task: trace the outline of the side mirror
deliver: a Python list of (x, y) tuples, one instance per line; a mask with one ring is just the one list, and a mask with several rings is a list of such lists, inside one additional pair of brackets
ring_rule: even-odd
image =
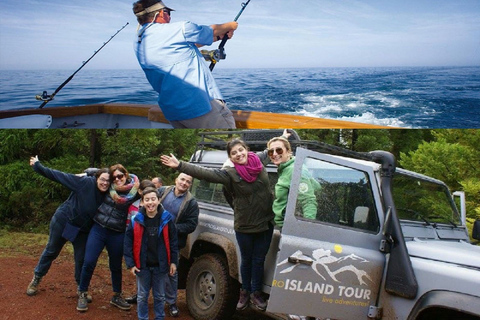
[(480, 219), (478, 219), (474, 222), (472, 232), (472, 238), (478, 240), (480, 240)]

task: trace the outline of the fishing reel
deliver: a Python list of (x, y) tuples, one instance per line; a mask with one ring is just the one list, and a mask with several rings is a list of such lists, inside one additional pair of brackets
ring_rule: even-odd
[(53, 95), (49, 95), (48, 96), (47, 91), (42, 91), (44, 92), (40, 95), (36, 95), (35, 97), (37, 101), (38, 100), (46, 102), (53, 100)]
[(212, 63), (216, 63), (220, 60), (222, 60), (226, 59), (226, 54), (222, 47), (222, 50), (218, 49), (212, 50), (201, 50), (202, 55), (206, 61), (211, 61)]

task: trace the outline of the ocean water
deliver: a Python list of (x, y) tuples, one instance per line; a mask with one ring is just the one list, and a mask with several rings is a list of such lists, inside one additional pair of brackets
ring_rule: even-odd
[[(229, 108), (238, 110), (259, 111), (303, 115), (397, 127), (416, 128), (480, 128), (480, 67), (410, 67), (374, 68), (324, 68), (302, 69), (223, 69), (218, 65), (213, 73)], [(119, 102), (143, 104), (156, 104), (157, 95), (151, 88), (141, 70), (89, 70), (87, 65), (45, 106), (69, 106), (99, 103)], [(74, 70), (34, 71), (16, 71), (2, 70), (0, 74), (0, 110), (23, 108), (36, 108), (42, 103), (35, 100), (35, 95), (40, 94), (45, 90), (50, 94), (72, 74)]]

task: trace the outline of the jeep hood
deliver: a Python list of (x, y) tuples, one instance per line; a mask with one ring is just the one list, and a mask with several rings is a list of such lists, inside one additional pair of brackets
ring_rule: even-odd
[(441, 261), (480, 269), (480, 247), (464, 242), (459, 242), (435, 240), (420, 240), (416, 239), (406, 243), (409, 254), (411, 256), (432, 260)]

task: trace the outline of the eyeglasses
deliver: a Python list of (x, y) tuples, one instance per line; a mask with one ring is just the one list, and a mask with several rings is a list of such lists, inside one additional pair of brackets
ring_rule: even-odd
[(169, 9), (163, 9), (162, 11), (166, 12), (170, 17), (171, 14), (171, 10)]
[(273, 155), (275, 151), (278, 155), (282, 155), (284, 153), (284, 149), (279, 147), (272, 149), (268, 149), (267, 153), (269, 157), (273, 156)]
[(119, 180), (123, 179), (124, 175), (125, 174), (119, 174), (115, 176), (113, 176), (113, 179), (114, 181), (118, 179)]

